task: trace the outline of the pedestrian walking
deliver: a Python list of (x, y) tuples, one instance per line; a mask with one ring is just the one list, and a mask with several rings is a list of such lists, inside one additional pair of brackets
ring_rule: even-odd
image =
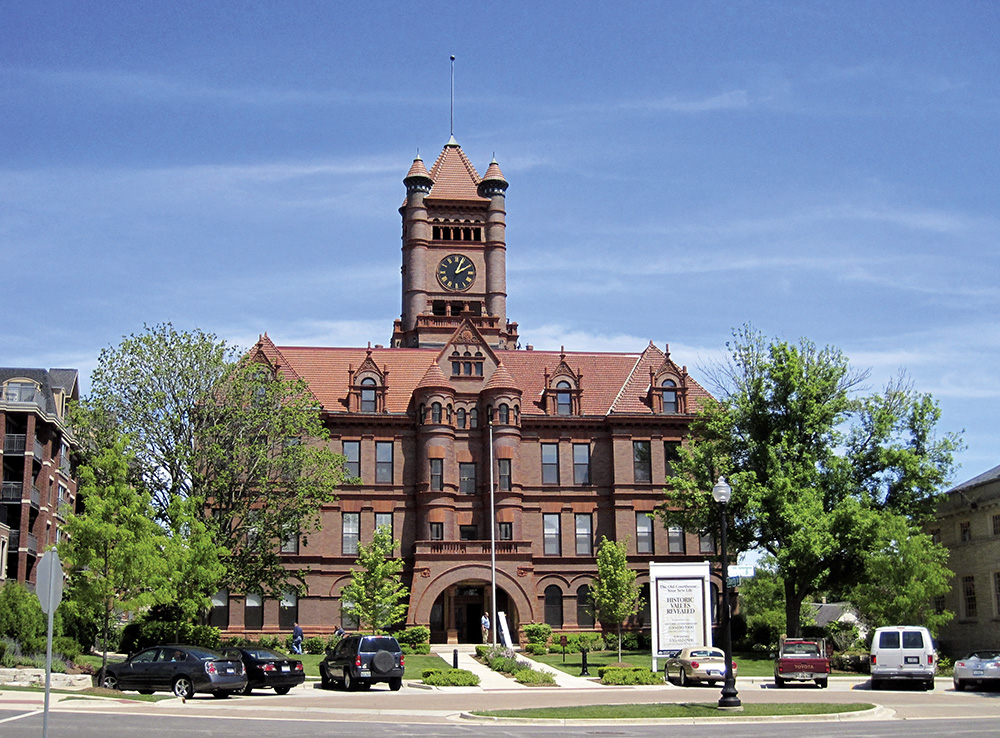
[(490, 619), (489, 612), (485, 612), (482, 617), (481, 621), (482, 639), (483, 643), (489, 643)]
[(292, 650), (294, 654), (302, 654), (302, 646), (304, 635), (303, 629), (296, 621), (293, 626), (292, 637)]

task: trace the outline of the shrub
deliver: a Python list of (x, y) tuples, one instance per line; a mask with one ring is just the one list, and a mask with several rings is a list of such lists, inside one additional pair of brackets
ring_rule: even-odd
[(530, 623), (523, 626), (524, 633), (529, 643), (536, 643), (546, 645), (551, 637), (552, 629), (550, 625), (543, 623)]
[(304, 638), (302, 645), (304, 653), (311, 654), (320, 654), (324, 653), (326, 646), (326, 641), (321, 637), (317, 637)]
[(424, 626), (412, 626), (397, 633), (395, 637), (400, 644), (414, 646), (429, 643), (430, 637), (430, 629)]
[(492, 670), (503, 673), (512, 674), (521, 667), (516, 658), (500, 656), (491, 659), (486, 663)]
[(45, 649), (46, 620), (37, 597), (16, 581), (8, 581), (0, 590), (0, 637), (6, 637), (18, 642), (26, 651), (35, 650), (39, 640)]
[(462, 669), (431, 669), (425, 671), (423, 678), (423, 683), (434, 686), (478, 686), (480, 682), (479, 677), (469, 671)]
[(480, 644), (475, 646), (476, 657), (481, 660), (485, 661), (488, 653), (493, 646), (482, 644)]
[(600, 633), (593, 632), (587, 632), (571, 635), (568, 640), (568, 649), (572, 652), (587, 652), (600, 650), (604, 650), (604, 640)]
[(635, 651), (639, 649), (639, 641), (638, 634), (634, 632), (624, 632), (622, 635), (622, 646), (623, 650)]
[(430, 653), (430, 643), (419, 643), (414, 645), (401, 644), (401, 649), (404, 654), (413, 654), (426, 655)]
[(543, 672), (528, 668), (520, 669), (513, 674), (514, 679), (519, 683), (527, 685), (540, 686), (550, 685), (555, 686), (556, 682), (554, 676), (548, 672)]
[(843, 671), (857, 673), (869, 673), (869, 653), (860, 651), (849, 651), (847, 652), (837, 652), (831, 658), (831, 669), (838, 671)]
[(74, 638), (60, 636), (53, 638), (53, 654), (58, 653), (63, 659), (75, 662), (81, 654), (82, 650), (80, 646)]
[(548, 653), (548, 648), (544, 644), (538, 643), (529, 643), (524, 647), (524, 651), (532, 655), (543, 655)]
[(281, 639), (277, 636), (262, 635), (258, 641), (261, 647), (273, 650), (280, 650), (283, 646)]
[(602, 683), (610, 685), (654, 685), (663, 683), (663, 677), (659, 674), (642, 667), (629, 668), (613, 667), (605, 667), (598, 670)]

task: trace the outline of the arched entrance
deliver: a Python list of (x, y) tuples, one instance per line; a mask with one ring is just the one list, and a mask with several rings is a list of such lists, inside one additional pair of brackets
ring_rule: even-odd
[(482, 643), (481, 619), (484, 612), (491, 612), (491, 622), (495, 613), (505, 613), (511, 636), (516, 644), (519, 621), (516, 607), (506, 591), (498, 586), (496, 594), (496, 608), (491, 607), (491, 582), (475, 579), (469, 579), (449, 586), (435, 599), (430, 615), (431, 643)]

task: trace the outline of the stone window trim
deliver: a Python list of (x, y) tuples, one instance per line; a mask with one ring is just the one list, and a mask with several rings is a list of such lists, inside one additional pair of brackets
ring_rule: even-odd
[(545, 380), (545, 388), (542, 394), (542, 401), (546, 414), (552, 416), (577, 416), (582, 414), (582, 375), (574, 376), (567, 374), (558, 374), (551, 377), (546, 371)]
[(367, 357), (358, 370), (348, 368), (349, 384), (347, 403), (349, 412), (358, 413), (386, 413), (386, 393), (388, 389), (388, 368), (378, 369), (371, 358), (371, 351), (369, 347)]
[(680, 372), (676, 371), (672, 362), (668, 362), (659, 372), (650, 369), (649, 400), (652, 411), (656, 414), (684, 414), (688, 412), (688, 375), (685, 366)]

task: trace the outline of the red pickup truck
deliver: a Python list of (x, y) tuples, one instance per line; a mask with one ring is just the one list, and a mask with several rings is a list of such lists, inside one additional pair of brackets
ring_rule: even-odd
[(825, 639), (812, 640), (802, 639), (785, 639), (780, 645), (774, 668), (774, 680), (777, 687), (782, 688), (790, 681), (814, 681), (819, 688), (827, 688), (830, 671), (830, 661), (827, 655)]

